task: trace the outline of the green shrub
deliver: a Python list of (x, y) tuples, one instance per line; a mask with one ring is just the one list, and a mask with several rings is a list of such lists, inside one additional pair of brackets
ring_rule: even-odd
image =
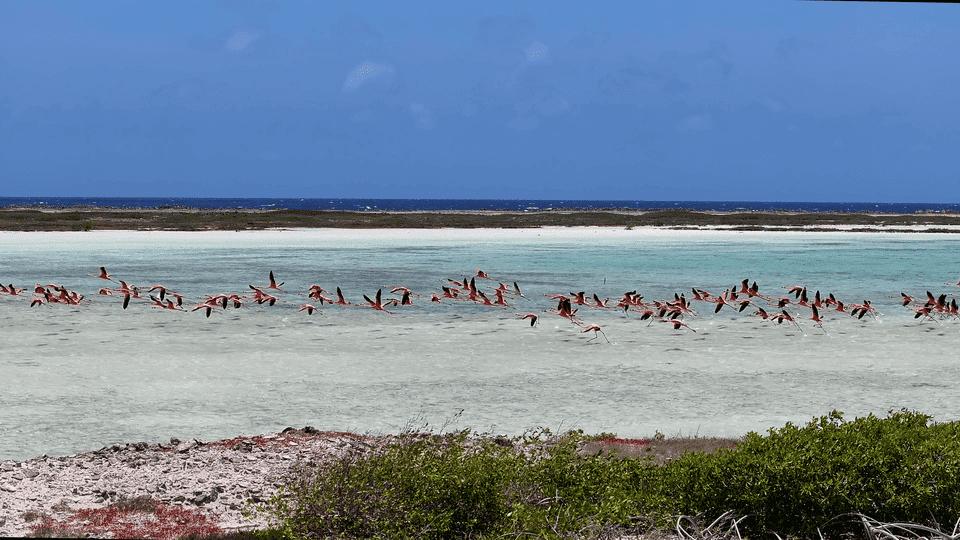
[(751, 433), (732, 449), (711, 445), (712, 453), (693, 451), (667, 461), (646, 457), (623, 459), (608, 451), (594, 449), (595, 443), (578, 431), (555, 437), (546, 430), (514, 439), (469, 436), (469, 431), (443, 435), (408, 432), (368, 451), (355, 451), (314, 468), (301, 470), (272, 502), (272, 510), (283, 524), (283, 534), (292, 537), (470, 538), (512, 536), (555, 538), (578, 536), (611, 536), (644, 532), (650, 524), (673, 529), (680, 520), (696, 528), (713, 522), (757, 535), (770, 532), (801, 537), (864, 534), (858, 513), (883, 522), (909, 522), (949, 529), (960, 514), (960, 423), (931, 424), (929, 416), (902, 410), (880, 419), (872, 415), (846, 422), (836, 410), (801, 427), (790, 423), (763, 436)]
[(751, 432), (736, 449), (711, 455), (690, 454), (665, 467), (660, 492), (676, 494), (668, 511), (680, 514), (703, 514), (710, 518), (731, 509), (741, 516), (750, 516), (746, 521), (754, 531), (775, 531), (783, 534), (811, 536), (823, 528), (840, 533), (862, 532), (862, 524), (848, 514), (863, 514), (882, 521), (930, 522), (951, 523), (960, 515), (960, 423), (928, 425), (930, 416), (902, 410), (882, 419), (871, 415), (846, 423), (838, 411), (814, 420), (802, 428), (789, 423), (779, 430), (771, 429), (765, 438)]
[(495, 530), (501, 525), (508, 510), (506, 500), (508, 482), (518, 468), (518, 458), (506, 448), (485, 440), (468, 441), (469, 431), (443, 435), (409, 433), (398, 437), (395, 442), (364, 454), (350, 453), (313, 471), (302, 470), (299, 477), (274, 500), (278, 514), (293, 535), (408, 538), (459, 538), (476, 537)]

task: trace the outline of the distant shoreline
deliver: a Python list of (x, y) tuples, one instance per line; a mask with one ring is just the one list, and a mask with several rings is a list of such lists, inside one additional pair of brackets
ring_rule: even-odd
[(576, 227), (649, 227), (669, 229), (714, 229), (738, 231), (778, 231), (917, 232), (960, 233), (960, 212), (930, 212), (906, 214), (870, 212), (738, 211), (702, 211), (682, 209), (645, 210), (560, 208), (526, 211), (498, 210), (375, 211), (222, 208), (213, 209), (172, 206), (144, 208), (124, 208), (89, 206), (58, 206), (37, 205), (0, 207), (0, 231), (170, 230), (175, 231), (217, 231), (298, 228), (376, 229), (503, 228)]

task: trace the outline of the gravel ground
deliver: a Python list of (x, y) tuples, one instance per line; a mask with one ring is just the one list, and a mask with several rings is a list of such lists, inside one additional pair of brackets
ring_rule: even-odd
[(219, 526), (226, 531), (244, 528), (263, 528), (268, 524), (265, 516), (244, 517), (241, 512), (248, 504), (266, 501), (276, 494), (282, 478), (297, 463), (311, 464), (350, 451), (362, 451), (370, 448), (372, 438), (345, 433), (320, 432), (308, 426), (302, 430), (288, 429), (280, 433), (242, 437), (214, 442), (171, 440), (170, 444), (136, 443), (107, 447), (70, 456), (54, 457), (43, 456), (23, 461), (0, 461), (0, 536), (23, 536), (31, 533), (30, 513), (45, 514), (62, 521), (79, 509), (104, 507), (119, 500), (147, 496), (159, 502), (188, 509), (201, 509), (219, 518)]

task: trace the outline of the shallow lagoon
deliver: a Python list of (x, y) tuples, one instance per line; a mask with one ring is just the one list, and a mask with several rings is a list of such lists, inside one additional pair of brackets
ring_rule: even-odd
[[(907, 406), (944, 421), (960, 419), (960, 401), (956, 397), (960, 321), (920, 322), (892, 296), (959, 291), (960, 249), (960, 236), (916, 233), (793, 233), (556, 228), (509, 230), (307, 230), (218, 233), (156, 232), (0, 233), (0, 281), (24, 287), (55, 282), (88, 295), (86, 305), (29, 307), (30, 296), (0, 295), (0, 460), (67, 454), (122, 442), (199, 438), (214, 439), (308, 425), (322, 429), (382, 433), (424, 422), (513, 435), (534, 427), (616, 432), (623, 437), (654, 434), (738, 436), (840, 410), (853, 417)], [(699, 316), (685, 319), (697, 332), (639, 321), (639, 315), (581, 307), (584, 324), (600, 324), (612, 345), (549, 313), (533, 329), (514, 314), (543, 311), (556, 305), (543, 294), (585, 292), (615, 299), (635, 288), (648, 300), (667, 299), (694, 286), (718, 294), (745, 278), (758, 282), (762, 293), (780, 297), (784, 286), (802, 285), (851, 303), (869, 299), (882, 314), (878, 321), (830, 312), (822, 330), (806, 319), (798, 328), (773, 324), (726, 308), (714, 315), (711, 305), (695, 303)], [(95, 295), (107, 282), (88, 276), (103, 265), (117, 278), (142, 287), (160, 283), (191, 298), (218, 293), (249, 292), (248, 284), (264, 286), (272, 269), (287, 291), (275, 307), (253, 305), (204, 317), (202, 311), (184, 313), (154, 309), (144, 300), (121, 310), (121, 297)], [(507, 310), (463, 302), (430, 303), (428, 294), (479, 269), (506, 283), (517, 282), (526, 295)], [(297, 310), (309, 284), (339, 288), (352, 303), (400, 284), (422, 294), (414, 307), (397, 307), (392, 315), (353, 307), (325, 306), (311, 316)], [(806, 307), (790, 310), (809, 318)]]

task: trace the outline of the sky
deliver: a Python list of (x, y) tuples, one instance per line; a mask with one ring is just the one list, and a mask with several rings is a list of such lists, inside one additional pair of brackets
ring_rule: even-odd
[(666, 2), (549, 0), (464, 2), (359, 0), (350, 2), (125, 0), (0, 1), (0, 191), (4, 196), (414, 198), (660, 200), (960, 203), (960, 4), (775, 0), (681, 0)]

